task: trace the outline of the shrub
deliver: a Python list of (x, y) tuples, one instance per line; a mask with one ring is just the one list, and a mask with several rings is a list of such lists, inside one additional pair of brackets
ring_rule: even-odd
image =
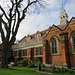
[(75, 71), (72, 69), (68, 69), (68, 72), (73, 73)]
[(67, 69), (65, 68), (61, 68), (51, 67), (49, 68), (44, 65), (42, 65), (42, 71), (51, 72), (67, 72)]
[(18, 65), (16, 61), (14, 64), (14, 66), (17, 66)]
[(8, 59), (8, 64), (10, 64), (10, 62), (14, 61), (14, 57), (13, 56), (9, 56)]
[(22, 66), (22, 60), (18, 62), (17, 61), (17, 66)]
[(56, 68), (56, 67), (52, 70), (55, 72), (67, 72), (67, 69), (65, 68)]
[(17, 59), (18, 61), (22, 60), (22, 57), (20, 55)]
[(20, 61), (14, 63), (14, 66), (24, 66), (33, 65), (34, 63), (32, 65), (32, 61), (29, 61), (25, 59), (24, 60), (20, 60)]
[(67, 72), (67, 69), (65, 68), (61, 68), (61, 72)]
[(31, 68), (37, 67), (34, 65), (36, 64), (31, 63), (33, 64), (30, 64), (26, 67)]
[(24, 60), (26, 59), (22, 60), (22, 66), (28, 66), (28, 60)]
[(36, 67), (37, 66), (39, 65), (37, 64), (42, 64), (42, 59), (37, 57), (38, 58), (35, 58), (34, 62)]

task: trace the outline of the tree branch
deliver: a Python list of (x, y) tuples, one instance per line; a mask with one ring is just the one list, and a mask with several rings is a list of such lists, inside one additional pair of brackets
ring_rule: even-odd
[(0, 8), (3, 13), (8, 21), (9, 21), (9, 19), (6, 14), (3, 8), (0, 6)]
[(1, 18), (1, 22), (3, 23), (6, 30), (8, 33), (8, 27), (6, 22)]
[(27, 6), (23, 9), (22, 16), (20, 19), (21, 22), (25, 17), (25, 13), (26, 13), (29, 6), (39, 1), (37, 0), (31, 2), (30, 3), (30, 0)]
[(28, 0), (28, 6), (30, 4), (30, 0)]
[(0, 15), (0, 31), (3, 43), (4, 42), (5, 38), (4, 32), (2, 28), (1, 18), (2, 18)]
[(19, 8), (18, 10), (21, 0), (18, 2), (17, 1), (17, 0), (16, 1), (16, 10), (18, 14), (18, 21), (20, 18), (20, 13)]
[(15, 17), (12, 29), (12, 34), (13, 34), (16, 21), (16, 14)]
[(9, 45), (13, 44), (16, 38), (16, 34), (17, 34), (20, 22), (19, 20), (16, 25), (15, 31), (14, 32), (11, 38), (9, 43), (11, 44)]

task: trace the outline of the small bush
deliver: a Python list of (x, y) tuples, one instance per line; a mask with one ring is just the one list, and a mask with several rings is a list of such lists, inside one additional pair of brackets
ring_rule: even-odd
[(16, 59), (19, 61), (23, 60), (22, 59), (22, 57), (20, 56)]
[(27, 65), (31, 66), (34, 66), (35, 64), (31, 61), (29, 61), (25, 59), (24, 60), (20, 60), (20, 61), (14, 63), (14, 66), (29, 66)]
[(75, 71), (72, 69), (68, 69), (68, 72), (73, 73)]
[(14, 66), (17, 66), (18, 65), (16, 61), (14, 64)]
[(10, 62), (14, 61), (14, 57), (13, 56), (9, 56), (8, 59), (8, 64), (10, 64)]
[(67, 69), (65, 68), (61, 68), (61, 72), (67, 72)]
[(22, 66), (22, 61), (18, 61), (20, 62), (17, 62), (17, 66)]
[(26, 67), (31, 68), (37, 67), (34, 65), (36, 64), (30, 64)]
[(67, 69), (65, 68), (56, 68), (56, 66), (53, 70), (53, 72), (67, 72)]
[(75, 73), (75, 69), (73, 69), (74, 74)]
[(24, 60), (26, 59), (22, 60), (22, 66), (28, 66), (28, 60)]
[(56, 68), (55, 67), (54, 72), (61, 72), (61, 69), (60, 68)]

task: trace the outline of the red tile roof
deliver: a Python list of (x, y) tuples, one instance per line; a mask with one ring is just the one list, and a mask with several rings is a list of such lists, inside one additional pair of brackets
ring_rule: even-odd
[(60, 25), (56, 26), (59, 27), (61, 29), (66, 29), (64, 28), (68, 25), (66, 24), (64, 25)]
[[(46, 36), (47, 32), (48, 30), (49, 32), (49, 29), (53, 26), (51, 26), (47, 29), (39, 32), (41, 33), (42, 37)], [(67, 24), (63, 25), (62, 26), (60, 25), (55, 26), (61, 29), (66, 29), (64, 28), (68, 25)], [(37, 33), (36, 33), (29, 36), (33, 39), (35, 39), (35, 35), (37, 35)], [(24, 40), (28, 37), (26, 36), (20, 40), (19, 43), (22, 43), (20, 42), (26, 41)]]

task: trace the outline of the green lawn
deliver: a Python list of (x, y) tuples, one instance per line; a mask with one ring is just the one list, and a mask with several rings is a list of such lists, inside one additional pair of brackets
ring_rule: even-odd
[[(0, 75), (49, 75), (47, 74), (38, 73), (36, 68), (31, 68), (19, 67), (13, 67), (9, 69), (1, 69), (0, 67)], [(55, 74), (51, 74), (54, 75), (75, 75), (75, 74), (65, 73), (59, 73)]]

